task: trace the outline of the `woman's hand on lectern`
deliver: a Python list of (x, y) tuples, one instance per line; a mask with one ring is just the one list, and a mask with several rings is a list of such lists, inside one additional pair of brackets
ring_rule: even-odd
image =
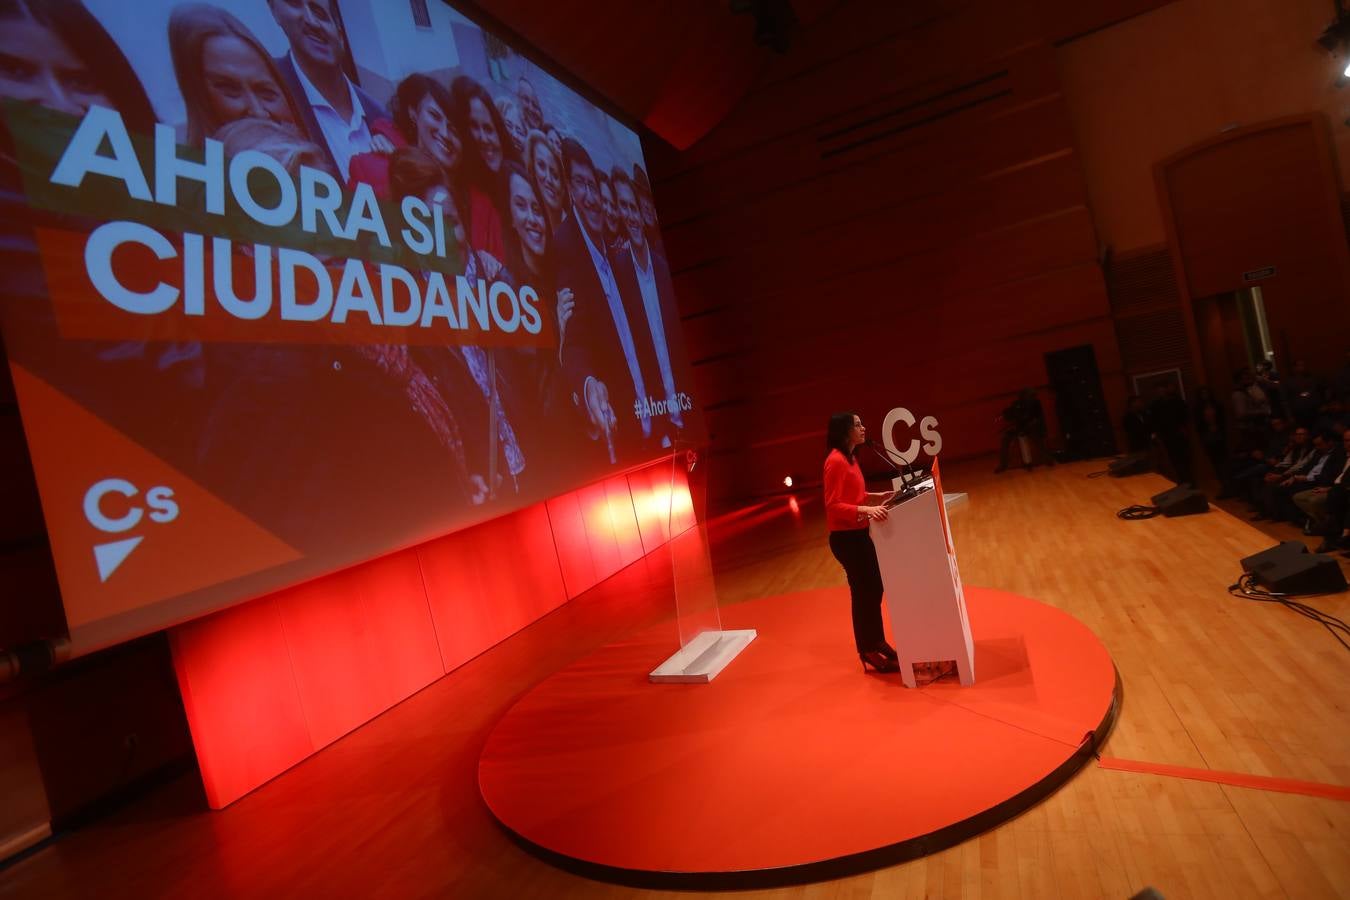
[(889, 511), (885, 506), (859, 506), (858, 510), (867, 520), (879, 521), (887, 519)]

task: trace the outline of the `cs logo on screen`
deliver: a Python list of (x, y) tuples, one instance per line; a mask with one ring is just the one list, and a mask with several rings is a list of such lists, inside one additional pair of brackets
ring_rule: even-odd
[[(161, 485), (152, 487), (145, 491), (142, 502), (140, 490), (129, 481), (119, 478), (106, 478), (92, 485), (85, 494), (83, 504), (85, 517), (93, 527), (108, 535), (123, 534), (136, 527), (145, 517), (155, 524), (166, 524), (176, 520), (180, 511), (171, 488)], [(106, 582), (145, 538), (143, 534), (93, 545), (93, 551), (101, 582)]]

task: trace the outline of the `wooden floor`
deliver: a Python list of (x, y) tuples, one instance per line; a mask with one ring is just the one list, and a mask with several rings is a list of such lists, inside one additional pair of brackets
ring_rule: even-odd
[[(29, 896), (600, 898), (671, 896), (593, 882), (552, 868), (516, 847), (495, 824), (476, 793), (477, 753), (494, 722), (531, 684), (590, 650), (669, 614), (668, 571), (655, 556), (510, 639), (222, 812), (205, 812), (199, 786), (187, 777), (0, 873), (0, 895)], [(971, 501), (952, 520), (964, 581), (1032, 596), (1073, 613), (1099, 635), (1115, 659), (1123, 690), (1123, 708), (1103, 755), (1345, 785), (1350, 782), (1350, 656), (1323, 628), (1280, 607), (1232, 598), (1224, 590), (1239, 575), (1238, 559), (1272, 544), (1271, 537), (1223, 511), (1181, 518), (1125, 522), (1112, 513), (1170, 486), (1157, 476), (1088, 479), (1093, 463), (992, 476), (984, 465), (948, 468), (946, 488), (970, 491)], [(747, 898), (1127, 897), (1151, 884), (1166, 897), (1350, 897), (1350, 803), (1089, 767), (1041, 805), (962, 846), (900, 866), (812, 886), (736, 894)], [(782, 498), (735, 519), (717, 532), (714, 553), (723, 603), (842, 582), (825, 545), (821, 504), (804, 500), (795, 514)], [(1328, 612), (1350, 620), (1350, 593), (1313, 601)], [(846, 610), (841, 610), (839, 652), (852, 653)]]

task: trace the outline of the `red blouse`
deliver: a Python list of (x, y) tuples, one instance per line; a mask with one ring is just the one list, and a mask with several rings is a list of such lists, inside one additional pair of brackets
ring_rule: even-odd
[(824, 465), (824, 491), (829, 531), (859, 530), (867, 527), (867, 521), (859, 516), (858, 506), (866, 501), (866, 490), (865, 481), (857, 462), (848, 460), (838, 449), (830, 451)]

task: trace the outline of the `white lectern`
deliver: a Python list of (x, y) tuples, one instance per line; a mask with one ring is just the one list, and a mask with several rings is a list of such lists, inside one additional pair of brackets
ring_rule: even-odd
[(915, 688), (914, 663), (955, 660), (961, 685), (970, 685), (975, 681), (973, 643), (939, 475), (935, 474), (914, 483), (915, 493), (905, 497), (897, 494), (887, 520), (871, 523), (870, 531), (876, 550), (885, 591), (885, 598), (904, 684)]

